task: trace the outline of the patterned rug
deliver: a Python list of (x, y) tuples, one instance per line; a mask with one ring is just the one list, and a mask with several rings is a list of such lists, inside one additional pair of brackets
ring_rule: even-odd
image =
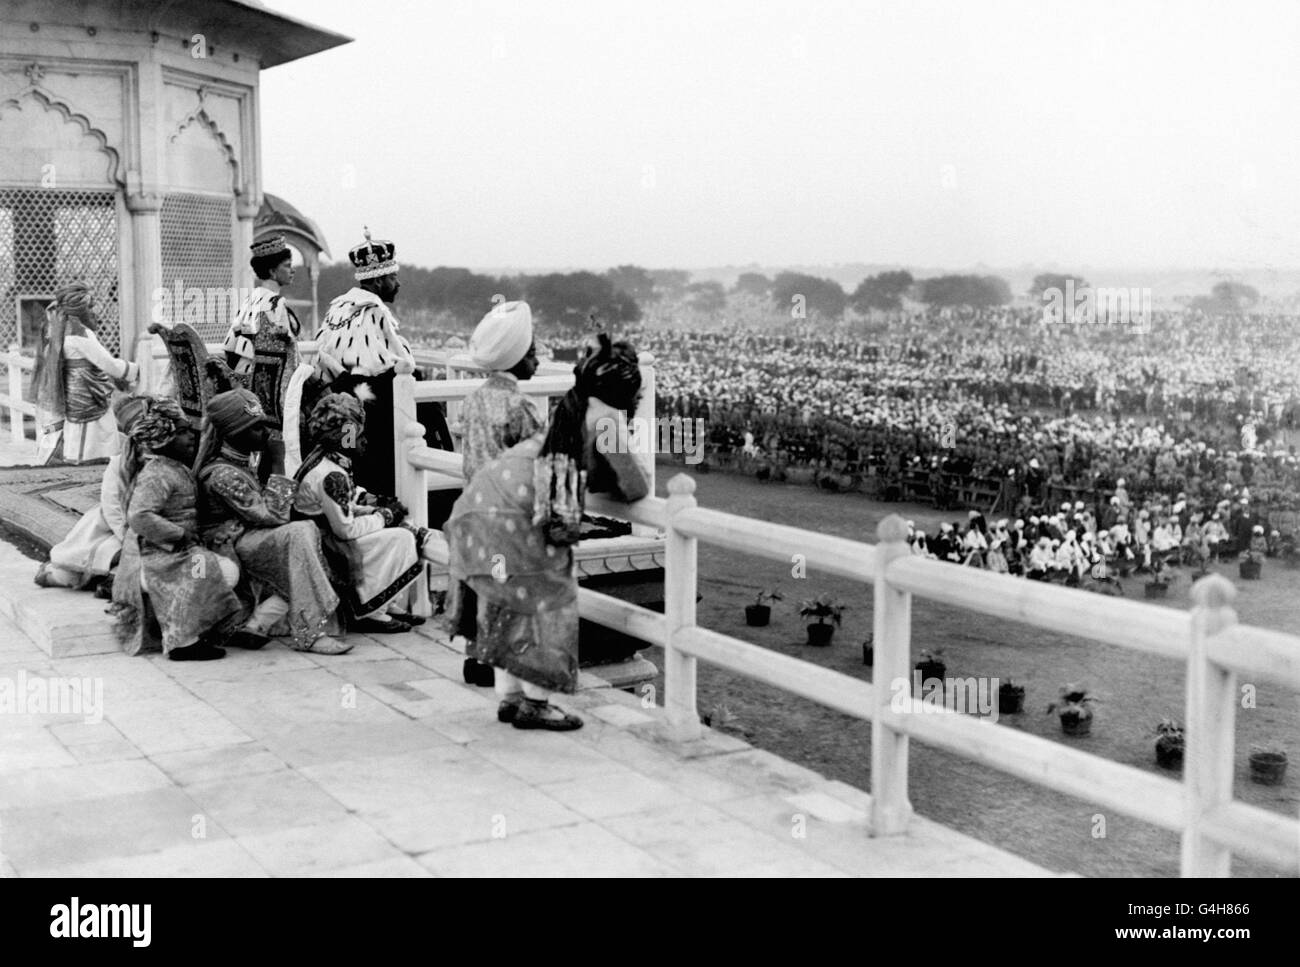
[(0, 523), (10, 530), (34, 542), (45, 550), (62, 539), (83, 514), (98, 503), (101, 480), (106, 465), (102, 463), (71, 467), (17, 467), (0, 469)]

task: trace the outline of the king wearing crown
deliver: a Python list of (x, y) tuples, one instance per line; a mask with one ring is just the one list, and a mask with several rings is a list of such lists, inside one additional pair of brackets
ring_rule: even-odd
[(282, 288), (290, 284), (294, 275), (291, 252), (283, 236), (275, 235), (253, 244), (250, 264), (259, 282), (239, 308), (225, 339), (224, 348), (228, 365), (235, 373), (246, 374), (253, 372), (255, 357), (254, 339), (263, 328), (269, 326), (287, 332), (296, 338), (300, 331), (300, 322), (281, 294)]
[(414, 372), (415, 364), (408, 341), (401, 336), (398, 321), (391, 309), (400, 287), (395, 247), (391, 241), (373, 240), (367, 227), (364, 242), (348, 252), (358, 284), (329, 304), (318, 338), (319, 355), (318, 367), (334, 392), (349, 392), (365, 404), (366, 424), (374, 458), (358, 464), (353, 471), (357, 485), (373, 493), (390, 495), (394, 492), (393, 429), (393, 379), (397, 374)]

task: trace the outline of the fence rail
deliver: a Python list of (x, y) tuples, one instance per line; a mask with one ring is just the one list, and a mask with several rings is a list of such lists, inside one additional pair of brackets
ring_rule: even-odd
[[(873, 723), (870, 833), (877, 836), (904, 833), (913, 812), (908, 796), (908, 741), (917, 739), (1020, 778), (1182, 834), (1181, 870), (1184, 876), (1227, 876), (1233, 853), (1300, 874), (1300, 822), (1232, 799), (1234, 704), (1238, 674), (1300, 688), (1300, 637), (1236, 625), (1233, 585), (1221, 576), (1210, 576), (1195, 584), (1190, 614), (911, 557), (903, 519), (893, 514), (881, 524), (874, 545), (698, 507), (692, 478), (680, 474), (670, 481), (668, 500), (650, 497), (627, 506), (592, 494), (589, 510), (666, 532), (664, 614), (581, 588), (578, 607), (584, 618), (664, 647), (664, 706), (674, 736), (687, 741), (702, 732), (696, 705), (696, 664), (700, 659)], [(1186, 664), (1186, 774), (1181, 782), (948, 709), (926, 706), (911, 693), (911, 601), (915, 595), (993, 617), (1144, 651)], [(695, 607), (698, 583), (697, 546), (700, 540), (738, 552), (787, 563), (797, 554), (807, 567), (874, 585), (875, 682), (876, 686), (697, 625)], [(408, 446), (399, 449), (412, 486), (425, 489), (430, 475), (457, 481), (462, 471), (460, 455), (423, 447), (421, 427), (414, 423), (403, 431)], [(448, 381), (440, 390), (420, 389), (425, 399), (457, 399), (472, 381)], [(901, 708), (896, 707), (898, 688), (908, 690)]]

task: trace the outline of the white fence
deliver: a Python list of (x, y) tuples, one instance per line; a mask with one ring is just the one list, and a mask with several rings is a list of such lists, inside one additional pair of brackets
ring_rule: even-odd
[[(696, 662), (700, 659), (872, 722), (870, 830), (876, 836), (904, 833), (913, 813), (908, 794), (908, 739), (915, 738), (1008, 773), (1182, 834), (1183, 876), (1227, 876), (1233, 853), (1300, 874), (1300, 822), (1235, 800), (1232, 793), (1237, 683), (1240, 676), (1300, 689), (1300, 638), (1238, 625), (1232, 605), (1236, 590), (1223, 576), (1205, 577), (1193, 587), (1194, 608), (1187, 613), (920, 559), (909, 554), (904, 520), (893, 514), (879, 525), (879, 543), (872, 545), (697, 507), (692, 478), (681, 474), (670, 480), (668, 500), (650, 497), (629, 506), (592, 495), (589, 509), (666, 533), (664, 614), (586, 589), (579, 590), (582, 617), (665, 648), (664, 699), (669, 725), (678, 739), (689, 740), (702, 731), (696, 705)], [(1183, 660), (1187, 666), (1185, 771), (1181, 782), (954, 711), (925, 706), (911, 692), (911, 603), (913, 594), (995, 617)], [(874, 681), (910, 683), (904, 710), (895, 708), (895, 692), (696, 625), (697, 545), (702, 540), (742, 553), (784, 562), (800, 554), (811, 568), (874, 585)], [(459, 484), (460, 456), (424, 447), (410, 399), (395, 417), (407, 463), (398, 477), (414, 508), (425, 487)], [(458, 382), (411, 387), (417, 398), (450, 398), (465, 391)]]

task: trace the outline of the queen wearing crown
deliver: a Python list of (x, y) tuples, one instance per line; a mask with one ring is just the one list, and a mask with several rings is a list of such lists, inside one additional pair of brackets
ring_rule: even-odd
[(390, 241), (373, 240), (367, 227), (364, 242), (348, 252), (358, 285), (331, 301), (318, 334), (319, 365), (334, 392), (349, 392), (365, 404), (365, 420), (373, 458), (357, 464), (352, 470), (357, 485), (372, 493), (392, 495), (395, 488), (393, 452), (393, 379), (397, 374), (414, 372), (415, 364), (408, 341), (401, 335), (398, 321), (391, 308), (400, 287), (394, 244)]
[(251, 245), (252, 255), (250, 265), (259, 282), (237, 311), (224, 343), (227, 363), (235, 373), (244, 374), (252, 373), (255, 357), (254, 339), (264, 326), (271, 326), (298, 337), (301, 324), (282, 296), (282, 289), (291, 283), (294, 275), (291, 252), (283, 236), (276, 235)]

